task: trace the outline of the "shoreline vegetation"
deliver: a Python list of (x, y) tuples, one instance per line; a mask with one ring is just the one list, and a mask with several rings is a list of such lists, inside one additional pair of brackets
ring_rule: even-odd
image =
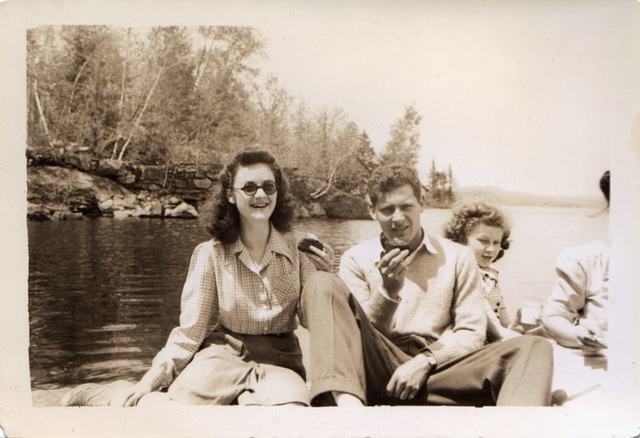
[[(219, 189), (218, 173), (222, 168), (222, 164), (178, 164), (170, 166), (143, 165), (108, 159), (98, 160), (80, 151), (71, 153), (61, 150), (44, 154), (28, 150), (27, 170), (28, 192), (27, 219), (32, 220), (75, 220), (87, 217), (112, 217), (118, 219), (130, 217), (196, 219), (207, 208), (206, 201), (214, 191)], [(325, 189), (322, 181), (296, 168), (285, 168), (296, 202), (296, 218), (370, 219), (365, 194), (366, 180), (342, 189), (339, 182)], [(454, 203), (478, 200), (502, 206), (568, 207), (573, 208), (587, 207), (596, 208), (601, 204), (598, 199), (586, 197), (560, 197), (517, 192), (490, 187), (454, 188), (453, 194), (443, 199), (428, 196), (428, 207), (449, 209)], [(324, 193), (316, 195), (321, 189)]]
[[(207, 201), (214, 192), (220, 189), (218, 174), (223, 167), (221, 164), (177, 164), (169, 166), (144, 165), (109, 159), (96, 159), (87, 154), (61, 151), (47, 153), (28, 151), (27, 167), (28, 195), (27, 218), (31, 220), (74, 220), (86, 217), (113, 217), (119, 219), (128, 217), (196, 219), (207, 207)], [(296, 218), (370, 219), (363, 192), (356, 190), (349, 193), (334, 186), (327, 187), (319, 197), (313, 195), (324, 182), (294, 168), (285, 168), (296, 202)]]

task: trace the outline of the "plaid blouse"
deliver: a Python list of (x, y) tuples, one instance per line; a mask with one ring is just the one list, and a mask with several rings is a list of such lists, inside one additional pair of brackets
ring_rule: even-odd
[(205, 339), (219, 324), (235, 332), (249, 335), (276, 334), (293, 331), (296, 327), (296, 315), (299, 311), (300, 294), (308, 277), (316, 269), (311, 261), (297, 250), (297, 241), (304, 235), (294, 232), (279, 233), (273, 226), (260, 266), (255, 264), (240, 239), (230, 245), (225, 245), (214, 239), (200, 244), (194, 249), (181, 299), (180, 325), (173, 329), (164, 348), (155, 356), (151, 368), (142, 379), (154, 389), (169, 386), (173, 380), (192, 359)]

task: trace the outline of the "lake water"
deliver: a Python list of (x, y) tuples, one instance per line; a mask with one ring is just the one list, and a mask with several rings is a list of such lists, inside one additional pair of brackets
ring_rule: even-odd
[[(89, 382), (104, 382), (120, 379), (137, 380), (147, 370), (153, 357), (164, 344), (171, 329), (178, 323), (180, 296), (191, 253), (195, 245), (209, 238), (198, 221), (143, 219), (118, 220), (102, 219), (62, 222), (29, 222), (29, 297), (31, 382), (33, 389), (54, 389)], [(523, 304), (540, 303), (549, 295), (554, 279), (554, 265), (561, 248), (605, 237), (608, 231), (608, 216), (588, 209), (505, 207), (514, 224), (511, 248), (496, 267), (501, 273), (502, 290), (511, 314)], [(375, 221), (343, 221), (310, 219), (297, 222), (296, 229), (313, 232), (334, 248), (337, 256), (352, 244), (380, 234)], [(422, 223), (427, 231), (439, 234), (452, 213), (448, 210), (433, 209), (423, 212)]]

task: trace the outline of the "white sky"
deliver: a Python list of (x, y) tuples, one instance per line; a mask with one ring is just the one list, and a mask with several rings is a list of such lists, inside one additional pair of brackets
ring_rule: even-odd
[(256, 25), (267, 39), (268, 58), (261, 70), (277, 74), (289, 92), (304, 99), (313, 109), (339, 107), (371, 137), (374, 148), (381, 149), (387, 141), (390, 127), (404, 112), (405, 105), (414, 104), (422, 118), (420, 129), (422, 152), (421, 173), (426, 173), (432, 157), (443, 170), (450, 162), (460, 186), (490, 186), (543, 194), (600, 196), (597, 181), (609, 164), (609, 148), (629, 135), (628, 97), (631, 87), (631, 26), (628, 7), (610, 7), (620, 2), (572, 1), (510, 1), (498, 2), (397, 2), (395, 9), (384, 2), (357, 3), (336, 7), (336, 3), (293, 8), (278, 1)]

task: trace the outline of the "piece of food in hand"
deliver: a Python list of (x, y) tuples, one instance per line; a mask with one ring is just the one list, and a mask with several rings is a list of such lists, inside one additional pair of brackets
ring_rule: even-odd
[(302, 251), (314, 254), (310, 247), (313, 246), (317, 248), (322, 251), (324, 250), (324, 245), (318, 240), (313, 238), (307, 237), (306, 237), (299, 241), (298, 245), (298, 249)]
[(399, 239), (390, 239), (383, 233), (381, 233), (381, 242), (382, 246), (386, 254), (392, 250), (397, 248), (401, 251), (406, 249), (407, 250), (411, 249), (409, 243)]

